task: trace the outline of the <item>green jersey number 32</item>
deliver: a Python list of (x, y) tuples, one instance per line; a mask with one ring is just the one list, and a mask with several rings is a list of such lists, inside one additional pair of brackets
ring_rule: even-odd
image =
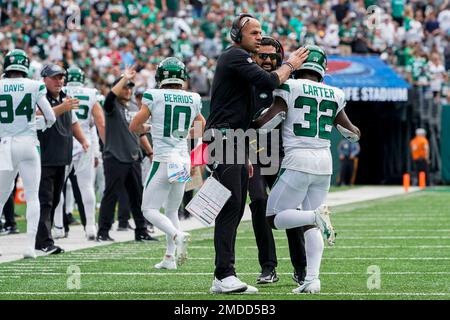
[[(293, 128), (295, 136), (313, 137), (317, 136), (322, 139), (331, 139), (331, 132), (326, 130), (327, 125), (332, 127), (338, 106), (336, 102), (328, 100), (322, 100), (319, 105), (316, 99), (307, 97), (298, 97), (295, 101), (294, 107), (303, 110), (303, 118), (301, 123), (294, 123)], [(319, 118), (317, 118), (318, 110), (322, 113)]]

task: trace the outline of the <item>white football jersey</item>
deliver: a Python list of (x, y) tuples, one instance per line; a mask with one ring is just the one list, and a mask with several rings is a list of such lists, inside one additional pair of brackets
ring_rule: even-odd
[(5, 78), (0, 80), (0, 137), (25, 136), (36, 136), (36, 108), (37, 102), (41, 97), (46, 95), (47, 91), (43, 82), (33, 80), (25, 78)]
[[(71, 97), (79, 99), (79, 109), (75, 111), (76, 116), (86, 138), (92, 146), (92, 130), (95, 130), (94, 125), (94, 120), (92, 114), (92, 110), (94, 105), (97, 101), (97, 90), (92, 88), (83, 87), (77, 83), (68, 83), (63, 89), (66, 94)], [(81, 144), (74, 137), (73, 151), (73, 155), (79, 154), (83, 150)]]
[(285, 151), (285, 157), (283, 160), (282, 167), (314, 174), (332, 174), (332, 161), (330, 149), (330, 143), (332, 127), (337, 114), (346, 106), (345, 94), (341, 89), (318, 82), (304, 79), (290, 79), (274, 91), (274, 95), (282, 98), (287, 104), (288, 108), (287, 117), (283, 123), (282, 128), (282, 134), (283, 144)]
[(190, 163), (190, 158), (188, 152), (187, 140), (189, 132), (195, 118), (200, 114), (202, 106), (200, 94), (174, 89), (151, 89), (143, 93), (142, 103), (148, 107), (151, 113), (150, 119), (154, 153), (153, 160), (160, 162), (173, 162), (181, 159), (185, 163)]

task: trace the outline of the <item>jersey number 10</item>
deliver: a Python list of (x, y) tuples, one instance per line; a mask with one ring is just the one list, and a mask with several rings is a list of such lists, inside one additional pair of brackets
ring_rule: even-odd
[[(172, 109), (172, 105), (165, 105), (164, 126), (163, 136), (165, 137), (186, 138), (189, 132), (190, 121), (191, 115), (191, 108), (187, 106), (174, 106)], [(180, 123), (179, 125), (180, 119), (182, 114), (186, 115), (185, 116), (183, 128), (179, 129)]]
[(32, 97), (31, 93), (26, 93), (22, 100), (14, 112), (13, 105), (13, 97), (8, 94), (4, 94), (0, 95), (0, 123), (8, 124), (14, 122), (14, 116), (26, 116), (29, 123), (32, 118), (33, 113), (32, 102)]

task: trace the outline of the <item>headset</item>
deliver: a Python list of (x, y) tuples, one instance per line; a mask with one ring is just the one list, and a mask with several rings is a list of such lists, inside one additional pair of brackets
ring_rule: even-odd
[(249, 20), (245, 21), (242, 26), (240, 26), (240, 22), (243, 18), (247, 17), (250, 18), (254, 18), (254, 16), (250, 14), (246, 13), (241, 13), (240, 15), (236, 17), (233, 21), (232, 27), (230, 31), (230, 36), (232, 40), (236, 43), (240, 43), (242, 39), (242, 35), (241, 31), (245, 25)]
[(263, 36), (261, 41), (261, 45), (270, 45), (276, 48), (276, 52), (279, 56), (279, 58), (277, 60), (277, 66), (279, 67), (281, 66), (284, 59), (284, 49), (281, 43), (277, 40), (269, 36)]

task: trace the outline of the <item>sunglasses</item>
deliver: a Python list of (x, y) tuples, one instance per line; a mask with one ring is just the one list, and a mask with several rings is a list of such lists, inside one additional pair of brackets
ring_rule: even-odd
[(263, 60), (266, 60), (269, 56), (270, 60), (277, 60), (278, 58), (278, 54), (276, 53), (258, 53), (258, 57)]

